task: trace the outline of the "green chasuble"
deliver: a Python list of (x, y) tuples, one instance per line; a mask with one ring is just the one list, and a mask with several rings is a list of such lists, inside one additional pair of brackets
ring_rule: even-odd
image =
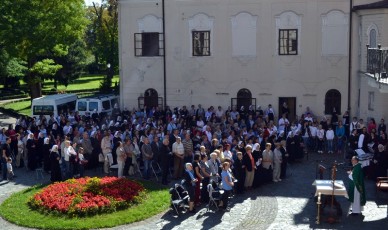
[(353, 167), (352, 174), (353, 180), (350, 180), (350, 182), (348, 188), (349, 201), (352, 202), (353, 202), (354, 198), (354, 188), (356, 187), (358, 192), (360, 193), (360, 198), (361, 206), (364, 206), (366, 203), (365, 189), (364, 182), (364, 174), (360, 163), (358, 163)]

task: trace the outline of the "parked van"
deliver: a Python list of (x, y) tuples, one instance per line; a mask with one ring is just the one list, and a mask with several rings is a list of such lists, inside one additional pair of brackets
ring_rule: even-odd
[(89, 112), (91, 115), (95, 109), (99, 114), (101, 113), (105, 113), (110, 114), (112, 111), (116, 103), (119, 104), (119, 96), (109, 94), (111, 95), (103, 95), (95, 96), (80, 98), (77, 101), (76, 105), (76, 109), (79, 113), (79, 115), (84, 116), (86, 112)]
[(56, 117), (62, 112), (74, 111), (76, 106), (77, 96), (76, 94), (57, 94), (55, 95), (50, 95), (37, 98), (33, 99), (32, 101), (32, 105), (31, 109), (32, 113), (32, 117), (39, 117), (40, 115), (44, 115), (48, 120), (52, 114)]

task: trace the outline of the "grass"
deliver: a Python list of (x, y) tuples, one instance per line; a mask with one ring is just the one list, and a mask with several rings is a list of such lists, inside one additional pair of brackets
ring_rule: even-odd
[(52, 215), (45, 215), (30, 209), (27, 203), (28, 198), (45, 186), (35, 186), (12, 195), (0, 205), (0, 215), (8, 221), (17, 225), (33, 228), (46, 229), (94, 229), (110, 227), (131, 223), (143, 220), (166, 210), (170, 204), (170, 196), (167, 190), (158, 186), (151, 182), (141, 181), (141, 182), (148, 191), (148, 198), (138, 205), (125, 210), (118, 211), (110, 214), (97, 215), (93, 217), (77, 218), (59, 217)]
[(16, 112), (20, 114), (31, 116), (31, 101), (29, 100), (25, 100), (27, 101), (20, 101), (9, 103), (2, 105), (5, 109), (12, 109)]
[[(85, 75), (76, 80), (72, 82), (66, 87), (63, 85), (58, 84), (57, 89), (57, 90), (62, 91), (80, 90), (97, 89), (100, 87), (100, 82), (104, 79), (105, 75)], [(54, 88), (54, 81), (52, 80), (45, 80), (43, 86), (42, 90), (50, 90)], [(27, 84), (22, 80), (20, 80), (20, 89), (22, 89), (26, 90), (27, 88)], [(119, 83), (119, 75), (114, 75), (112, 81), (112, 87), (115, 83), (115, 82)], [(4, 85), (0, 85), (0, 89), (4, 89)]]
[[(66, 87), (63, 85), (58, 85), (57, 90), (62, 91), (80, 90), (97, 89), (100, 87), (100, 82), (104, 79), (105, 75), (87, 75), (89, 76), (84, 76), (78, 79), (71, 83)], [(46, 80), (43, 85), (43, 89), (45, 90), (49, 90), (53, 88), (54, 88), (54, 81), (52, 80)], [(115, 75), (112, 80), (112, 83), (119, 82), (119, 76)]]

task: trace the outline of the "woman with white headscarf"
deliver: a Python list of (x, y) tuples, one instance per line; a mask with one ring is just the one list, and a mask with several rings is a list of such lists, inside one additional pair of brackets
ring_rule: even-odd
[(61, 172), (60, 163), (61, 158), (58, 152), (58, 145), (53, 145), (53, 146), (50, 151), (50, 155), (49, 157), (51, 169), (51, 177), (50, 179), (52, 183), (57, 182), (62, 180)]
[(50, 138), (46, 137), (45, 139), (44, 137), (44, 142), (42, 148), (43, 166), (44, 171), (47, 173), (49, 173), (51, 168), (50, 163), (50, 148), (51, 150), (50, 142)]

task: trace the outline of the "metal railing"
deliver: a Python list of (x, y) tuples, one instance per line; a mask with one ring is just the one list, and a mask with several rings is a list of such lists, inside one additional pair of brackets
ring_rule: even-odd
[(378, 48), (369, 48), (369, 45), (367, 45), (367, 72), (374, 75), (377, 81), (379, 81), (382, 79), (387, 79), (388, 61), (388, 47), (383, 47), (382, 49), (381, 45), (378, 45)]

